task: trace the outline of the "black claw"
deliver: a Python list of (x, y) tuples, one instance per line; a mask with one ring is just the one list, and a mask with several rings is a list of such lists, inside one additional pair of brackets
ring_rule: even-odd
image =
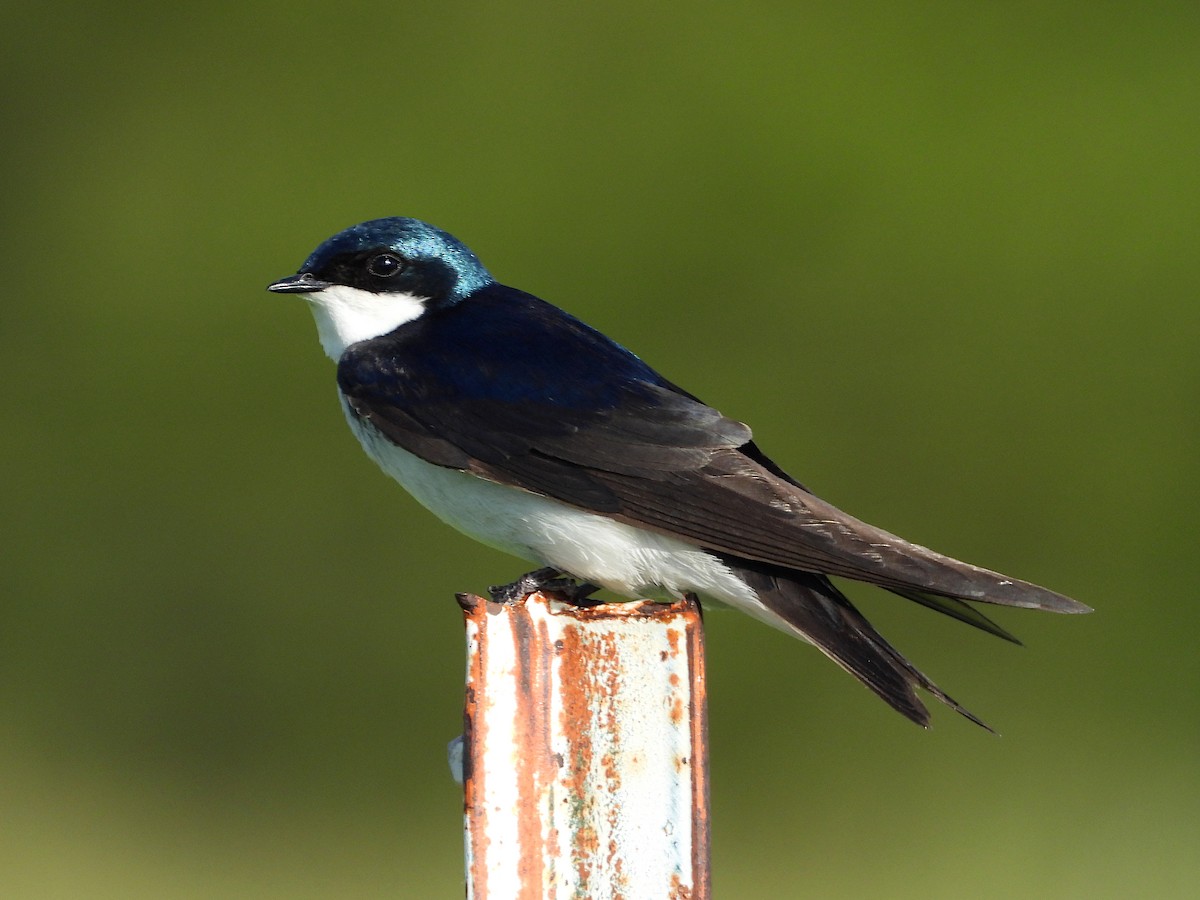
[(494, 602), (508, 604), (519, 602), (523, 598), (544, 588), (560, 576), (559, 570), (547, 567), (530, 572), (523, 575), (511, 583), (492, 586), (488, 590)]
[(601, 605), (604, 601), (591, 599), (591, 595), (600, 590), (599, 586), (586, 582), (572, 583), (569, 588), (564, 592), (568, 601), (574, 605), (584, 607)]
[(572, 577), (562, 575), (562, 571), (551, 567), (545, 567), (525, 574), (511, 583), (493, 586), (488, 589), (493, 602), (507, 604), (519, 602), (529, 595), (538, 592), (553, 593), (562, 597), (568, 602), (580, 606), (595, 605), (596, 601), (588, 601), (589, 596), (599, 590), (597, 586), (587, 583), (577, 583)]

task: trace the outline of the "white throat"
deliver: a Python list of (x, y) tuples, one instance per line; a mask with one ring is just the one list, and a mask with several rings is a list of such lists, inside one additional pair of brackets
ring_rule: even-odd
[(315, 319), (320, 343), (325, 353), (336, 362), (350, 345), (389, 333), (402, 325), (419, 317), (424, 311), (425, 298), (405, 293), (375, 293), (343, 285), (332, 285), (318, 292), (301, 294), (308, 302)]

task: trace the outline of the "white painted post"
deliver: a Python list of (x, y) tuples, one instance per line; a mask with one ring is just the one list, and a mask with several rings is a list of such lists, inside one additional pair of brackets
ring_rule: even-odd
[(464, 786), (467, 893), (468, 900), (548, 900), (552, 898), (700, 900), (710, 899), (707, 735), (702, 624), (699, 606), (690, 600), (667, 604), (644, 601), (579, 607), (538, 592), (514, 604), (497, 604), (472, 595), (458, 595), (464, 611), (468, 653), (464, 740), (461, 748)]

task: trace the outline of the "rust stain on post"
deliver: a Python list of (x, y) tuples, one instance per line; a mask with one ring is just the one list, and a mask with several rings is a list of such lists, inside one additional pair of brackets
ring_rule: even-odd
[(692, 835), (692, 860), (694, 877), (690, 892), (681, 884), (671, 897), (681, 900), (708, 900), (711, 896), (710, 867), (710, 802), (708, 768), (708, 738), (707, 693), (703, 629), (698, 605), (692, 601), (697, 613), (695, 624), (686, 629), (688, 670), (693, 674), (690, 689), (692, 722), (689, 730), (691, 742)]
[(687, 600), (669, 605), (645, 601), (580, 608), (539, 593), (518, 604), (503, 605), (462, 594), (468, 649), (464, 744), (464, 788), (468, 897), (479, 900), (635, 900), (644, 896), (704, 900), (710, 898), (706, 698), (701, 617), (698, 605)]

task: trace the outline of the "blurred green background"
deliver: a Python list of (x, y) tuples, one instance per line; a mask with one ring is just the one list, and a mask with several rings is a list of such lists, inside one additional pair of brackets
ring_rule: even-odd
[(814, 651), (735, 614), (709, 616), (715, 887), (717, 897), (1186, 897), (1200, 876), (1200, 604), (1196, 596), (1200, 341), (1200, 8), (1195, 3), (519, 4), (214, 3), (167, 13), (161, 3), (9, 5), (3, 36), (3, 314), (0, 318), (3, 491), (0, 651), (0, 896), (18, 898), (461, 897), (460, 793), (447, 774), (444, 744), (460, 730), (464, 648), (454, 593), (515, 577), (523, 567), (442, 527), (370, 464), (346, 429), (304, 304), (263, 291), (331, 233), (365, 218), (401, 214), (426, 218), (465, 239), (500, 279), (546, 297), (608, 332), (728, 414), (751, 422), (765, 450), (830, 501), (921, 543), (1059, 589), (1098, 608), (1084, 619), (1001, 611), (996, 618), (1027, 641), (1021, 650), (876, 591), (853, 591), (883, 632), (944, 687), (1006, 735), (997, 740), (941, 708), (930, 733), (908, 724)]

